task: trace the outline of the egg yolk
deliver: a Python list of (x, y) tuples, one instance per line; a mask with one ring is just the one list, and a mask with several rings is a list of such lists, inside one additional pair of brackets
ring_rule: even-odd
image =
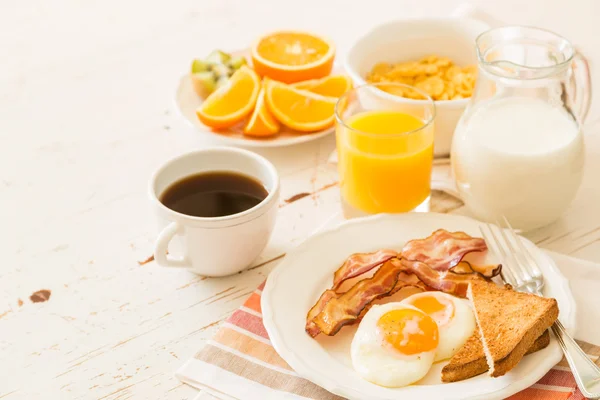
[(428, 352), (436, 349), (438, 345), (439, 339), (438, 327), (435, 321), (430, 317), (417, 310), (411, 309), (398, 309), (387, 312), (380, 317), (377, 323), (378, 332), (380, 336), (385, 344), (392, 347), (399, 352), (406, 355), (412, 355), (424, 352)]
[(410, 304), (432, 317), (439, 325), (443, 325), (449, 322), (454, 316), (454, 305), (452, 302), (448, 301), (441, 302), (436, 296), (430, 295), (432, 296), (420, 296), (410, 301)]

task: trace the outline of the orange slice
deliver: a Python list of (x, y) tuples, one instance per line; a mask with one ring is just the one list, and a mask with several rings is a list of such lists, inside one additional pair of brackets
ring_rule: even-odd
[(323, 78), (299, 82), (292, 85), (295, 88), (305, 90), (325, 96), (335, 97), (339, 97), (341, 96), (352, 88), (352, 81), (348, 76), (342, 75), (333, 75)]
[(260, 137), (265, 137), (273, 135), (279, 132), (280, 126), (279, 122), (275, 119), (268, 109), (264, 100), (264, 89), (261, 89), (253, 112), (243, 131), (246, 135)]
[(335, 47), (330, 41), (309, 33), (292, 31), (280, 31), (259, 38), (251, 48), (251, 55), (254, 68), (259, 75), (268, 77), (282, 82), (289, 83), (321, 78), (327, 76), (331, 71), (335, 54)]
[(332, 125), (334, 121), (334, 111), (337, 100), (336, 98), (324, 96), (307, 91), (298, 89), (286, 84), (267, 79), (264, 83), (265, 89), (265, 100), (269, 109), (278, 121), (292, 129), (303, 132), (308, 132), (321, 130)]
[(255, 106), (261, 86), (260, 78), (253, 70), (246, 66), (242, 66), (239, 70), (234, 73), (228, 82), (209, 95), (203, 103), (196, 111), (198, 117), (203, 124), (212, 128), (219, 129), (228, 128), (234, 126), (250, 114)]

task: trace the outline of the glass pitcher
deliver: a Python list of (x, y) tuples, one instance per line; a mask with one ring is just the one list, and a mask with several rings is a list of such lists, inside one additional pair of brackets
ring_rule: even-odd
[(581, 125), (587, 115), (591, 100), (591, 81), (587, 62), (567, 40), (549, 31), (530, 27), (508, 26), (486, 31), (475, 40), (478, 59), (478, 78), (473, 96), (455, 130), (451, 155), (452, 169), (460, 196), (476, 218), (492, 222), (505, 215), (513, 226), (522, 230), (529, 230), (546, 225), (559, 218), (574, 198), (581, 182), (584, 163), (584, 146)]

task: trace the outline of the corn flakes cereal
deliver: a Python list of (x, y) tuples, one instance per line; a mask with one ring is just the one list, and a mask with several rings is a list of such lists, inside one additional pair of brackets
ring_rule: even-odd
[(446, 68), (452, 65), (453, 65), (453, 63), (449, 58), (443, 57), (438, 59), (433, 63), (439, 68)]
[(387, 63), (377, 63), (373, 68), (371, 72), (371, 75), (377, 76), (386, 74), (392, 69), (392, 65)]
[(421, 82), (415, 84), (416, 87), (424, 91), (433, 98), (438, 98), (444, 93), (445, 89), (445, 85), (443, 80), (438, 76), (432, 76)]
[(411, 63), (396, 64), (390, 72), (390, 76), (405, 77), (414, 77), (420, 73), (419, 64), (415, 62)]
[[(379, 63), (374, 66), (366, 78), (369, 83), (387, 82), (394, 83), (401, 83), (414, 86), (426, 92), (435, 100), (452, 100), (471, 97), (476, 80), (477, 67), (473, 65), (462, 67), (456, 65), (448, 58), (435, 55), (430, 55), (418, 61), (413, 61), (397, 63)], [(398, 93), (405, 97), (416, 99), (423, 98), (418, 92), (408, 89), (403, 89)]]
[(462, 72), (462, 69), (459, 67), (455, 65), (453, 65), (446, 69), (446, 70), (444, 75), (446, 80), (447, 80), (451, 81), (455, 76)]
[(427, 78), (428, 80), (428, 76), (424, 74), (423, 74), (415, 76), (411, 84), (415, 84), (426, 80)]

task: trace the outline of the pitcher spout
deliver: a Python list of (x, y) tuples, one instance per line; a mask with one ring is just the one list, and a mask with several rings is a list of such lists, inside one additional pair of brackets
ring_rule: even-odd
[(543, 29), (523, 26), (506, 26), (485, 31), (476, 40), (476, 48), (480, 66), (485, 71), (495, 76), (503, 78), (525, 80), (530, 80), (548, 78), (562, 73), (568, 70), (576, 53), (573, 45), (566, 39), (552, 32)]

